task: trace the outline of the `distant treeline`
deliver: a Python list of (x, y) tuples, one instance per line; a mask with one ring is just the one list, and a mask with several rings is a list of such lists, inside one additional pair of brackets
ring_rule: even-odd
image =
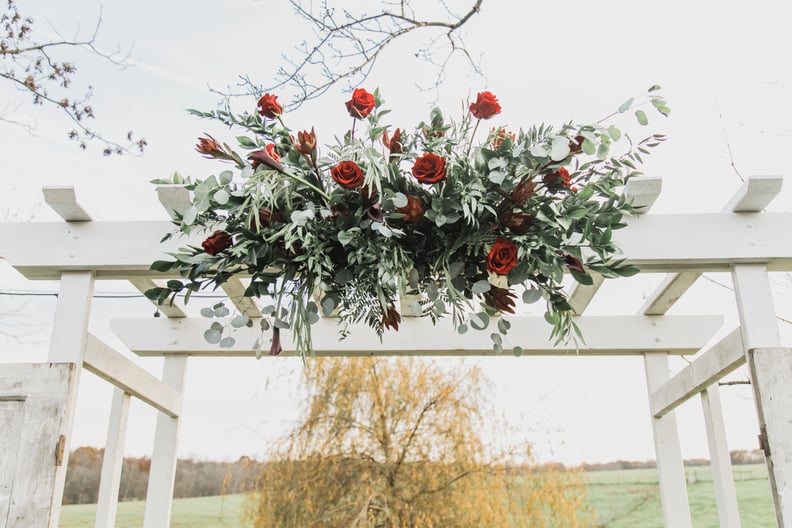
[[(244, 456), (234, 462), (227, 462), (180, 459), (177, 463), (174, 496), (178, 498), (208, 496), (246, 492), (261, 472), (261, 463)], [(97, 502), (101, 468), (104, 450), (91, 447), (80, 447), (70, 454), (63, 499), (63, 504), (84, 504)], [(147, 456), (138, 458), (125, 458), (123, 463), (119, 496), (120, 500), (133, 500), (145, 498), (151, 461)]]
[[(234, 462), (227, 462), (181, 459), (177, 463), (174, 496), (179, 498), (241, 493), (250, 489), (261, 472), (264, 463), (245, 456)], [(84, 504), (97, 502), (99, 483), (104, 450), (91, 447), (80, 447), (70, 454), (63, 500), (63, 504)], [(148, 457), (124, 458), (120, 489), (120, 500), (136, 500), (145, 498), (151, 461)], [(655, 461), (634, 461), (618, 460), (614, 462), (590, 464), (585, 463), (580, 466), (585, 471), (649, 468), (657, 467)], [(734, 450), (730, 453), (732, 463), (736, 465), (761, 463), (765, 461), (761, 451)], [(690, 459), (685, 461), (686, 466), (700, 466), (710, 464), (707, 459)], [(517, 475), (528, 470), (520, 467), (510, 468)], [(553, 463), (544, 465), (558, 469), (565, 466)]]
[[(655, 468), (657, 463), (653, 460), (641, 461), (619, 460), (605, 463), (584, 463), (580, 467), (586, 471), (597, 471), (626, 469)], [(764, 463), (764, 456), (762, 450), (735, 450), (730, 452), (731, 464), (738, 465)], [(684, 462), (685, 466), (705, 466), (710, 464), (709, 459), (695, 458), (697, 459), (686, 459)]]

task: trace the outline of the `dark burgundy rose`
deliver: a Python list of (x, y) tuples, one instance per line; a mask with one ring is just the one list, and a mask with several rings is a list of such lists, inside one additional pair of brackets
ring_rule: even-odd
[(353, 161), (343, 161), (331, 169), (331, 177), (340, 185), (345, 188), (356, 188), (362, 186), (364, 182), (364, 174), (361, 168)]
[(369, 115), (376, 106), (376, 101), (373, 95), (362, 88), (358, 88), (353, 91), (352, 98), (346, 102), (346, 108), (351, 116), (358, 119), (363, 119)]
[(431, 152), (427, 152), (417, 159), (412, 169), (412, 175), (420, 182), (426, 184), (433, 184), (446, 179), (446, 159)]
[(383, 314), (382, 323), (383, 328), (388, 329), (393, 329), (398, 331), (401, 318), (399, 313), (394, 306), (389, 306)]
[(274, 119), (281, 115), (283, 110), (281, 106), (277, 101), (277, 96), (266, 93), (259, 100), (257, 106), (259, 114), (270, 119)]
[(396, 209), (396, 212), (404, 214), (403, 221), (414, 221), (423, 218), (424, 214), (424, 209), (420, 198), (413, 195), (407, 195), (407, 205)]
[(497, 97), (490, 92), (486, 91), (477, 93), (477, 99), (475, 103), (471, 103), (469, 109), (473, 116), (479, 119), (488, 119), (501, 112), (501, 107), (498, 102)]
[(511, 213), (504, 218), (503, 222), (503, 226), (510, 230), (511, 232), (519, 235), (524, 234), (527, 232), (533, 220), (533, 216), (526, 213)]
[(562, 167), (545, 175), (543, 178), (545, 184), (550, 191), (556, 191), (564, 187), (569, 187), (571, 183), (571, 177), (569, 172), (566, 168)]
[(562, 252), (563, 257), (565, 262), (570, 270), (582, 273), (586, 273), (583, 264), (580, 260), (573, 256)]
[(487, 292), (483, 293), (483, 297), (486, 304), (496, 309), (501, 312), (510, 313), (515, 313), (514, 309), (516, 296), (508, 288), (501, 288), (493, 285)]
[(502, 237), (498, 237), (490, 251), (487, 258), (487, 271), (501, 275), (507, 275), (515, 267), (518, 262), (518, 250), (514, 243), (509, 240)]
[(210, 255), (215, 255), (231, 246), (231, 236), (227, 231), (217, 230), (202, 243), (202, 247), (205, 252)]
[(285, 170), (284, 166), (280, 163), (280, 157), (274, 149), (274, 144), (269, 144), (263, 149), (253, 152), (248, 155), (248, 159), (251, 160), (251, 164), (255, 168), (262, 164), (266, 165), (266, 166), (279, 172), (284, 172)]

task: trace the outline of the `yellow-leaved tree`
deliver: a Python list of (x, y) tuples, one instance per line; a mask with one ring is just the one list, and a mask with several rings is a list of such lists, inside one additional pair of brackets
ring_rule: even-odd
[(305, 414), (261, 474), (245, 505), (245, 521), (258, 528), (322, 526), (331, 528), (526, 527), (576, 527), (589, 525), (585, 502), (585, 488), (580, 473), (556, 468), (540, 468), (530, 465), (530, 446), (526, 444), (518, 449), (496, 450), (483, 436), (496, 437), (490, 414), (485, 411), (484, 378), (477, 368), (417, 359), (334, 358), (317, 360), (306, 374), (309, 394)]

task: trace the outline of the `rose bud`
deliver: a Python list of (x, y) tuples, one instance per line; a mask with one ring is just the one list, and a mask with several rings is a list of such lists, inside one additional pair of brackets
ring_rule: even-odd
[(482, 294), (484, 300), (487, 305), (501, 312), (511, 313), (515, 313), (514, 309), (516, 296), (508, 289), (495, 286), (491, 286), (490, 289)]
[(398, 331), (401, 318), (399, 313), (394, 306), (389, 306), (385, 312), (384, 310), (383, 317), (381, 323), (384, 329), (393, 329)]
[(503, 143), (504, 140), (508, 138), (513, 142), (517, 141), (516, 140), (516, 136), (514, 133), (506, 131), (506, 128), (501, 127), (497, 129), (493, 128), (490, 133), (491, 142), (491, 146), (493, 150), (497, 150)]
[(230, 247), (232, 241), (231, 236), (227, 231), (217, 230), (202, 243), (202, 249), (208, 254), (213, 256)]
[(311, 131), (298, 132), (297, 137), (297, 141), (294, 145), (295, 150), (306, 156), (313, 158), (315, 155), (317, 143), (315, 132), (313, 126)]
[(351, 99), (345, 103), (349, 113), (353, 118), (360, 119), (367, 117), (376, 106), (376, 101), (373, 95), (362, 88), (354, 89)]
[(407, 195), (407, 205), (396, 209), (396, 212), (404, 214), (403, 221), (414, 221), (423, 218), (424, 214), (424, 210), (420, 198), (413, 195)]
[(563, 187), (569, 187), (571, 182), (571, 177), (569, 172), (566, 168), (562, 167), (543, 176), (543, 180), (548, 189), (552, 192), (556, 191)]
[(582, 273), (586, 273), (583, 263), (579, 259), (569, 254), (563, 252), (559, 252), (562, 256), (565, 262), (570, 270)]
[(420, 182), (426, 184), (433, 184), (446, 179), (446, 159), (431, 152), (427, 152), (417, 159), (412, 169), (413, 176)]
[(510, 230), (512, 233), (520, 235), (527, 233), (528, 230), (533, 220), (533, 216), (526, 213), (511, 213), (503, 221), (503, 226)]
[(283, 109), (277, 101), (277, 96), (266, 93), (259, 99), (257, 106), (259, 114), (270, 119), (275, 119), (282, 114)]
[(495, 273), (499, 275), (506, 275), (518, 264), (518, 250), (514, 243), (509, 240), (502, 237), (498, 237), (492, 247), (487, 258), (487, 268), (488, 272)]
[(285, 170), (284, 166), (280, 163), (280, 157), (274, 149), (274, 144), (268, 144), (264, 149), (253, 152), (247, 156), (251, 161), (252, 166), (256, 168), (261, 164), (263, 164), (270, 168), (283, 173)]
[(477, 93), (477, 99), (475, 103), (471, 103), (469, 109), (473, 116), (479, 119), (488, 119), (501, 112), (501, 107), (496, 98), (497, 97), (490, 92), (486, 91)]

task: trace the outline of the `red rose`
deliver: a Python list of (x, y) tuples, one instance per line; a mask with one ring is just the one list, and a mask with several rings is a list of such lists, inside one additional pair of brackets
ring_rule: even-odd
[(547, 174), (542, 178), (549, 191), (555, 191), (563, 187), (569, 187), (571, 182), (571, 177), (569, 172), (566, 168), (562, 167), (554, 171)]
[(488, 119), (501, 112), (501, 107), (498, 102), (496, 96), (490, 92), (486, 91), (477, 93), (477, 99), (475, 103), (471, 103), (469, 108), (472, 115), (479, 119)]
[(282, 109), (281, 105), (277, 103), (277, 96), (266, 93), (259, 100), (257, 106), (259, 114), (270, 119), (274, 119), (282, 114)]
[(517, 248), (514, 243), (507, 239), (498, 237), (492, 247), (487, 258), (487, 271), (501, 275), (506, 275), (515, 267), (518, 262), (518, 253)]
[(364, 174), (360, 167), (353, 161), (343, 161), (331, 169), (331, 176), (340, 186), (351, 189), (362, 186), (364, 182)]
[(375, 97), (364, 89), (359, 88), (354, 90), (351, 99), (345, 103), (348, 111), (352, 117), (360, 119), (367, 117), (376, 106)]
[(419, 197), (412, 195), (407, 195), (407, 205), (396, 209), (396, 212), (404, 214), (403, 221), (414, 221), (424, 217), (424, 209), (421, 201)]
[(427, 152), (417, 159), (412, 169), (412, 174), (419, 182), (427, 184), (433, 184), (446, 179), (446, 159), (431, 152)]
[(217, 230), (202, 243), (202, 247), (207, 254), (211, 255), (215, 255), (231, 246), (231, 236), (228, 232)]

